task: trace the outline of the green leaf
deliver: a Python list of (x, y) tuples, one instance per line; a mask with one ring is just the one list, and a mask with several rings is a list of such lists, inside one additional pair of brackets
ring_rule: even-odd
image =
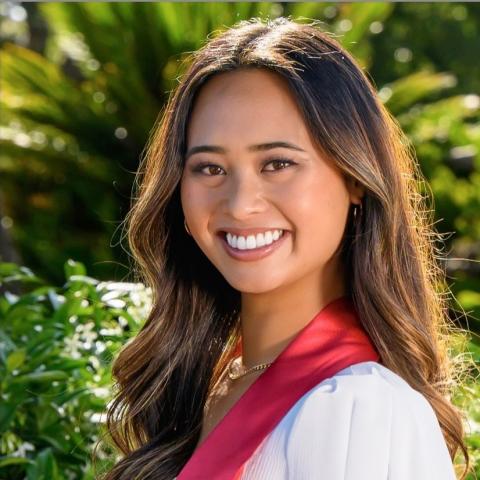
[(26, 357), (26, 350), (24, 349), (19, 349), (9, 354), (6, 361), (7, 370), (10, 372), (18, 368), (24, 364)]
[(480, 345), (476, 343), (472, 340), (470, 340), (468, 345), (469, 347), (468, 349), (472, 356), (472, 358), (480, 367)]
[(88, 395), (90, 392), (90, 388), (86, 387), (82, 387), (71, 392), (68, 392), (62, 393), (55, 397), (55, 402), (56, 400), (57, 405), (61, 406), (67, 403), (72, 401), (75, 398), (81, 397), (83, 395)]
[(457, 294), (457, 298), (460, 303), (464, 309), (471, 309), (475, 307), (480, 307), (480, 292), (477, 292), (469, 290), (463, 290)]
[(28, 283), (42, 283), (42, 280), (31, 272), (31, 270), (26, 267), (19, 266), (13, 263), (3, 262), (0, 265), (0, 285), (10, 282), (17, 281)]
[(3, 467), (11, 465), (29, 464), (33, 464), (35, 463), (31, 460), (27, 458), (23, 457), (3, 456), (5, 457), (0, 457), (0, 468)]
[[(383, 87), (390, 92), (387, 98), (385, 98), (385, 103), (393, 114), (397, 114), (418, 102), (433, 94), (455, 86), (457, 81), (454, 75), (447, 72), (436, 73), (425, 69), (400, 78)], [(379, 94), (382, 95), (382, 89)]]
[(86, 275), (86, 269), (84, 265), (71, 259), (70, 259), (65, 263), (64, 267), (65, 275), (68, 280), (71, 276), (76, 275)]
[[(340, 14), (335, 25), (336, 29), (341, 35), (341, 44), (350, 51), (359, 62), (366, 62), (367, 55), (370, 45), (365, 41), (365, 37), (372, 34), (368, 30), (373, 21), (382, 21), (389, 17), (394, 8), (392, 4), (388, 2), (362, 2), (354, 3), (344, 3), (340, 5)], [(346, 19), (352, 23), (352, 28), (346, 32), (338, 28), (339, 24)]]
[(5, 362), (6, 364), (6, 354), (7, 352), (15, 350), (17, 348), (15, 343), (14, 343), (9, 335), (1, 328), (0, 329), (0, 343), (2, 344), (2, 348), (0, 348), (0, 358), (4, 364)]
[(44, 383), (55, 381), (62, 381), (66, 380), (70, 377), (66, 372), (62, 371), (56, 371), (46, 371), (34, 372), (16, 377), (11, 380), (11, 383), (18, 384), (22, 384), (31, 382)]
[(73, 359), (62, 357), (56, 359), (49, 364), (51, 368), (60, 370), (65, 371), (70, 371), (76, 369), (81, 369), (89, 364), (89, 360), (86, 358)]
[(63, 480), (62, 476), (60, 475), (58, 466), (54, 456), (51, 448), (47, 448), (38, 455), (35, 460), (35, 464), (30, 466), (27, 470), (28, 479), (35, 480)]
[(0, 433), (5, 432), (9, 427), (13, 419), (14, 419), (17, 406), (16, 404), (7, 403), (3, 400), (0, 404)]
[(84, 275), (72, 275), (70, 278), (70, 282), (67, 282), (67, 286), (68, 285), (72, 282), (82, 283), (90, 285), (96, 285), (100, 282), (94, 278)]

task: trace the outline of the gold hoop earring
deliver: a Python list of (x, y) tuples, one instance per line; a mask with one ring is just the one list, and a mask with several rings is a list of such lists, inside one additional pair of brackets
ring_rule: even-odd
[(184, 217), (184, 223), (185, 229), (190, 236), (191, 234), (191, 232), (190, 232), (186, 223), (186, 219)]

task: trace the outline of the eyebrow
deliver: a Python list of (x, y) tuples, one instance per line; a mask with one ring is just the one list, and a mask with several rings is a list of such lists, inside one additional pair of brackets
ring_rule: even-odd
[[(276, 148), (284, 148), (304, 152), (306, 151), (297, 146), (291, 143), (284, 141), (275, 141), (273, 142), (263, 143), (249, 146), (248, 150), (253, 152), (256, 151), (264, 151)], [(192, 154), (203, 152), (224, 154), (228, 151), (222, 147), (214, 145), (199, 145), (189, 149), (185, 157), (186, 161)]]

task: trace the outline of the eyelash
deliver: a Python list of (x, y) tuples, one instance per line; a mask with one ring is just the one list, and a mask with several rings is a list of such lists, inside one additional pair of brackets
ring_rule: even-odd
[[(199, 173), (203, 175), (202, 170), (207, 167), (219, 167), (216, 165), (211, 163), (205, 162), (203, 162), (201, 163), (191, 169), (195, 173)], [(286, 163), (290, 165), (296, 165), (296, 162), (293, 162), (293, 161), (286, 158), (281, 157), (277, 157), (277, 158), (267, 161), (265, 165), (267, 165), (271, 163), (276, 162)], [(269, 173), (273, 173), (279, 171), (285, 170), (286, 166), (281, 168), (267, 171)], [(215, 175), (205, 175), (208, 176), (217, 176)]]

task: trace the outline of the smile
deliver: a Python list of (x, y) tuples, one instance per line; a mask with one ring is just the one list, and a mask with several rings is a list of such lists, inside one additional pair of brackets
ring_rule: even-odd
[(291, 232), (282, 230), (273, 230), (255, 236), (251, 235), (246, 237), (242, 236), (237, 236), (224, 232), (219, 232), (219, 236), (226, 251), (231, 257), (238, 260), (249, 261), (257, 260), (265, 257), (271, 254), (279, 248), (284, 242)]
[(247, 235), (249, 236), (234, 235), (230, 233), (226, 233), (226, 240), (230, 246), (239, 250), (250, 250), (265, 246), (270, 244), (278, 240), (283, 234), (283, 230), (270, 230), (262, 233), (258, 233), (257, 235)]

